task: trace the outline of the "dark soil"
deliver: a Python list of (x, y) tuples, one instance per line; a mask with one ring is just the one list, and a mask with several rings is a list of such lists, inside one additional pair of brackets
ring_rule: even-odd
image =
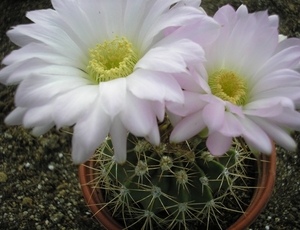
[[(61, 133), (54, 129), (40, 137), (33, 137), (29, 131), (21, 127), (9, 127), (4, 124), (3, 120), (14, 107), (13, 98), (16, 87), (0, 85), (0, 223), (0, 229), (78, 229), (82, 230), (93, 229), (102, 229), (92, 216), (82, 197), (77, 174), (78, 167), (72, 163), (70, 154), (71, 138), (69, 134)], [(300, 170), (299, 151), (291, 153), (277, 147), (278, 158), (277, 169), (277, 179), (273, 194), (268, 205), (259, 217), (249, 228), (256, 230), (267, 229), (289, 230), (300, 229), (300, 178), (297, 174)], [(299, 0), (230, 0), (226, 1), (216, 0), (203, 0), (202, 6), (211, 14), (216, 11), (219, 6), (229, 3), (236, 7), (243, 3), (247, 5), (251, 12), (268, 9), (270, 14), (279, 14), (281, 19), (280, 26), (280, 32), (286, 35), (299, 37), (300, 25), (300, 7)], [(11, 26), (29, 22), (25, 17), (26, 11), (51, 7), (50, 0), (2, 0), (0, 4), (0, 60), (16, 47), (8, 39), (5, 33)], [(300, 143), (300, 135), (296, 132), (295, 138)]]

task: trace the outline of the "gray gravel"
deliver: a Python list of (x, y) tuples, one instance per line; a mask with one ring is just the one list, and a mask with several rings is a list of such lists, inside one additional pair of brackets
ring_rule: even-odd
[[(70, 151), (71, 136), (69, 134), (61, 133), (53, 129), (44, 136), (36, 138), (30, 134), (30, 130), (26, 130), (21, 127), (7, 127), (3, 122), (4, 118), (14, 108), (13, 99), (16, 87), (0, 85), (0, 211), (0, 229), (102, 229), (92, 217), (82, 198), (77, 175), (77, 166), (71, 162)], [(298, 172), (300, 168), (299, 151), (293, 153), (277, 148), (278, 157), (277, 170), (277, 181), (270, 202), (266, 208), (250, 228), (255, 230), (266, 229), (300, 229), (300, 199), (299, 194), (300, 188)], [(299, 37), (300, 25), (299, 13), (300, 5), (298, 0), (273, 1), (269, 0), (229, 1), (214, 1), (204, 0), (202, 5), (211, 15), (220, 6), (227, 2), (236, 7), (241, 3), (248, 5), (251, 11), (268, 9), (271, 14), (279, 14), (281, 18), (280, 31), (286, 35)], [(36, 1), (32, 0), (2, 0), (0, 4), (0, 60), (14, 48), (7, 38), (5, 33), (11, 26), (28, 22), (25, 16), (25, 12), (31, 10), (51, 7), (49, 0)], [(295, 137), (299, 144), (300, 135), (296, 132)]]

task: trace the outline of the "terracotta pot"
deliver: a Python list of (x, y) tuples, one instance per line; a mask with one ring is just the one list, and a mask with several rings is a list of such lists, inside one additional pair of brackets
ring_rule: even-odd
[[(273, 153), (269, 156), (265, 155), (261, 155), (261, 161), (258, 162), (258, 168), (260, 171), (260, 176), (257, 181), (257, 188), (254, 193), (252, 200), (245, 212), (232, 226), (227, 229), (232, 230), (243, 230), (247, 228), (258, 216), (267, 204), (272, 193), (272, 190), (275, 182), (276, 166), (276, 154), (274, 144), (273, 146)], [(111, 230), (120, 230), (124, 228), (121, 224), (118, 223), (102, 205), (105, 202), (100, 189), (94, 189), (93, 184), (95, 180), (95, 173), (93, 169), (94, 161), (91, 160), (79, 166), (79, 177), (83, 195), (88, 206), (94, 215), (94, 216), (106, 229)]]
[(79, 178), (83, 195), (86, 202), (86, 203), (92, 212), (94, 216), (106, 229), (111, 230), (119, 230), (123, 229), (123, 226), (118, 223), (103, 206), (102, 204), (105, 203), (105, 202), (100, 189), (96, 189), (92, 188), (97, 184), (92, 182), (96, 181), (95, 180), (95, 173), (93, 168), (94, 166), (94, 161), (90, 160), (79, 166)]

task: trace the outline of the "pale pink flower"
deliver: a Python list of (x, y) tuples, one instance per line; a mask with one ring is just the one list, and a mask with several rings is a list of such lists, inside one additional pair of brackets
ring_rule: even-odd
[(12, 42), (21, 47), (6, 57), (2, 63), (7, 66), (0, 71), (0, 82), (6, 84), (20, 84), (15, 95), (16, 108), (4, 121), (10, 125), (22, 125), (27, 128), (33, 128), (34, 135), (41, 135), (53, 127), (74, 126), (72, 145), (72, 156), (75, 163), (87, 161), (109, 133), (112, 138), (116, 160), (121, 163), (126, 160), (126, 139), (128, 130), (135, 135), (146, 137), (152, 144), (159, 144), (160, 140), (157, 121), (164, 119), (165, 101), (183, 102), (184, 98), (181, 87), (171, 74), (187, 72), (186, 65), (196, 60), (201, 61), (204, 54), (201, 47), (185, 38), (185, 34), (178, 32), (165, 37), (167, 29), (181, 27), (200, 19), (207, 27), (218, 28), (218, 24), (202, 12), (198, 11), (194, 4), (201, 1), (186, 1), (190, 4), (181, 4), (181, 0), (76, 0), (52, 0), (53, 9), (40, 10), (28, 12), (27, 17), (35, 23), (15, 27), (7, 33)]
[(181, 0), (176, 6), (176, 7), (179, 6), (191, 6), (197, 8), (199, 8), (201, 3), (201, 0)]
[(300, 114), (295, 110), (300, 104), (300, 75), (298, 71), (300, 58), (300, 39), (292, 38), (279, 40), (278, 27), (278, 17), (274, 15), (269, 17), (266, 11), (249, 14), (245, 5), (241, 5), (237, 11), (228, 5), (219, 9), (213, 18), (222, 25), (220, 35), (213, 43), (202, 45), (205, 51), (206, 63), (197, 65), (189, 66), (190, 74), (177, 74), (177, 79), (185, 91), (185, 104), (168, 102), (169, 115), (175, 127), (170, 138), (172, 142), (181, 142), (199, 133), (207, 138), (207, 146), (213, 155), (221, 155), (229, 149), (232, 143), (232, 137), (242, 136), (253, 150), (268, 154), (272, 151), (271, 139), (292, 152), (296, 147), (296, 143), (290, 135), (291, 130), (300, 130)]

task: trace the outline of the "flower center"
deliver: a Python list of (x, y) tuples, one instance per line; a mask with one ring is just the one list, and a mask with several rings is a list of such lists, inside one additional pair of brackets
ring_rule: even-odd
[(102, 44), (97, 44), (94, 49), (89, 50), (90, 54), (90, 58), (89, 63), (87, 67), (87, 72), (97, 83), (104, 82), (122, 77), (126, 77), (133, 72), (134, 67), (138, 60), (138, 54), (130, 42), (124, 37), (120, 38), (117, 36), (116, 38), (110, 41), (106, 41)]
[(247, 86), (245, 80), (236, 74), (232, 71), (225, 70), (222, 70), (215, 72), (210, 76), (209, 77), (208, 83), (210, 87), (213, 94), (223, 100), (228, 101), (236, 105), (244, 105), (246, 102), (247, 90)]

